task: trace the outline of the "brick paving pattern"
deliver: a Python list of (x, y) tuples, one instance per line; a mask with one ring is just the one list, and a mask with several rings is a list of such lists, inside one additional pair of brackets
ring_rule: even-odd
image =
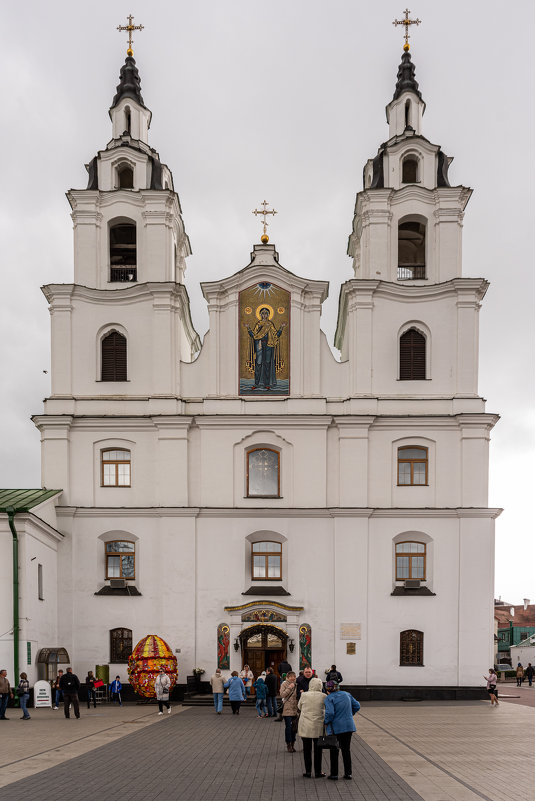
[[(283, 725), (270, 719), (258, 719), (253, 709), (244, 709), (238, 718), (226, 711), (221, 717), (208, 708), (191, 708), (173, 716), (165, 715), (154, 724), (74, 759), (11, 784), (0, 789), (0, 801), (93, 801), (97, 798), (119, 801), (251, 801), (384, 801), (422, 801), (422, 797), (401, 778), (367, 745), (357, 736), (353, 737), (353, 782), (305, 779), (300, 740), (296, 741), (299, 751), (292, 755), (285, 750)], [(324, 755), (324, 770), (328, 771), (328, 757)]]

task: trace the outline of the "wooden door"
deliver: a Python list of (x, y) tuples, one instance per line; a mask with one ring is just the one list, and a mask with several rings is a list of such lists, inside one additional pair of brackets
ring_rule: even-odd
[(248, 664), (254, 675), (255, 681), (258, 677), (265, 669), (264, 663), (265, 659), (265, 653), (263, 649), (245, 649), (245, 655), (244, 664)]

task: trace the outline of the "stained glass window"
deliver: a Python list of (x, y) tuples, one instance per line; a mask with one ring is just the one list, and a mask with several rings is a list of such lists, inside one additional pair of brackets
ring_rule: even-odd
[(280, 497), (279, 464), (280, 455), (279, 452), (265, 448), (248, 451), (247, 456), (247, 497)]

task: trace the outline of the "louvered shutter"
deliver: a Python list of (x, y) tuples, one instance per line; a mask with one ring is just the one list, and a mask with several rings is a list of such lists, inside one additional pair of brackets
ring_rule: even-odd
[(126, 338), (117, 332), (111, 332), (102, 340), (101, 365), (101, 381), (127, 381), (127, 347)]
[(422, 380), (426, 378), (426, 341), (424, 336), (413, 328), (401, 335), (400, 342), (400, 380)]

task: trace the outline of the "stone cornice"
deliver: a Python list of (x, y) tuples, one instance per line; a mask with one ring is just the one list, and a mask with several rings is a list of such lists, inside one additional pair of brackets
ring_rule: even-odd
[(344, 301), (347, 295), (360, 294), (366, 293), (368, 295), (387, 298), (403, 302), (425, 301), (454, 295), (463, 296), (462, 300), (466, 302), (471, 295), (477, 303), (482, 300), (489, 286), (489, 282), (482, 278), (458, 277), (445, 282), (413, 286), (393, 282), (381, 281), (370, 279), (350, 279), (343, 284), (340, 291), (340, 304)]
[(65, 535), (60, 532), (32, 512), (26, 513), (17, 513), (16, 518), (17, 526), (20, 522), (25, 525), (29, 523), (36, 527), (42, 534), (56, 542), (61, 542), (64, 538)]
[(473, 507), (370, 508), (366, 507), (353, 507), (283, 508), (203, 507), (89, 507), (56, 506), (56, 513), (58, 517), (72, 518), (76, 517), (99, 518), (143, 517), (228, 518), (260, 518), (264, 519), (281, 518), (404, 518), (487, 518), (496, 519), (504, 509), (499, 508)]
[(141, 283), (129, 284), (123, 288), (107, 289), (100, 289), (78, 284), (49, 284), (40, 288), (49, 303), (55, 307), (60, 299), (67, 298), (71, 301), (78, 299), (91, 303), (100, 304), (108, 302), (115, 304), (121, 301), (125, 304), (142, 302), (152, 298), (158, 302), (163, 298), (167, 298), (176, 305), (179, 302), (189, 307), (189, 298), (185, 285), (174, 282), (147, 282)]

